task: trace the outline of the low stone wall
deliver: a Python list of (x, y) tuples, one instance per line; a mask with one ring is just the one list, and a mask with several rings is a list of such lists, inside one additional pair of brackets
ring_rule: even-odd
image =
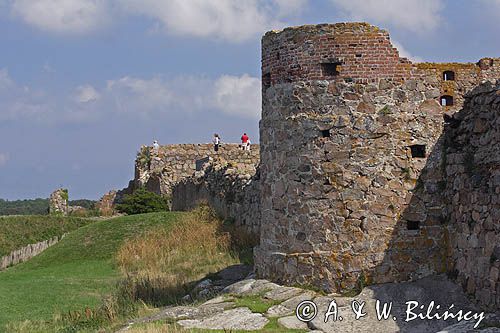
[(200, 171), (206, 163), (231, 163), (231, 165), (241, 170), (255, 169), (259, 161), (259, 145), (252, 145), (250, 151), (243, 151), (238, 144), (223, 144), (216, 153), (212, 144), (176, 144), (161, 146), (157, 151), (153, 147), (143, 146), (139, 152), (135, 164), (135, 175), (128, 188), (118, 193), (118, 197), (131, 192), (140, 187), (144, 186), (150, 191), (166, 196), (171, 196), (173, 187), (184, 179), (193, 176), (197, 170)]
[(48, 240), (43, 241), (38, 243), (28, 245), (20, 249), (14, 251), (7, 255), (0, 258), (0, 270), (3, 270), (9, 267), (28, 260), (39, 254), (48, 248), (57, 243), (66, 235), (62, 235), (61, 237), (54, 237)]
[(251, 234), (258, 236), (260, 232), (260, 187), (259, 174), (252, 165), (247, 165), (243, 168), (238, 168), (228, 162), (220, 163), (210, 164), (202, 171), (197, 173), (192, 177), (186, 178), (173, 187), (172, 198), (172, 210), (188, 210), (193, 208), (202, 203), (208, 203), (218, 214), (224, 218), (233, 220), (236, 226), (242, 227)]
[(446, 189), (445, 196), (448, 200), (449, 221), (448, 221), (451, 270), (467, 292), (479, 303), (487, 308), (494, 309), (500, 308), (500, 167), (500, 85), (485, 84), (477, 88), (468, 95), (463, 109), (455, 115), (446, 128)]

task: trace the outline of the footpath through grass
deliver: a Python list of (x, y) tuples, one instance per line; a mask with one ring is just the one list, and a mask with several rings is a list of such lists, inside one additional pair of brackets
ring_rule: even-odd
[(77, 229), (93, 221), (92, 220), (73, 217), (51, 216), (34, 215), (32, 216), (0, 216), (0, 257), (8, 254), (13, 251), (30, 244), (36, 243), (50, 239), (56, 236), (60, 237), (64, 234)]
[(102, 296), (111, 291), (120, 275), (119, 269), (114, 259), (117, 251), (125, 240), (140, 235), (155, 227), (172, 225), (183, 213), (164, 212), (122, 217), (94, 222), (69, 233), (64, 239), (38, 256), (26, 262), (0, 272), (0, 331), (4, 331), (5, 325), (9, 322), (15, 322), (27, 320), (51, 320), (54, 314), (77, 310), (81, 311), (87, 307), (94, 307), (100, 305)]

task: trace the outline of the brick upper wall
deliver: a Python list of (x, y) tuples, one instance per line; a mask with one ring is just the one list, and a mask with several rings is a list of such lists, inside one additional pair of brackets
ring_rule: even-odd
[[(366, 23), (340, 23), (332, 24), (312, 25), (288, 28), (278, 32), (273, 31), (266, 33), (262, 40), (262, 64), (263, 82), (270, 80), (271, 84), (305, 80), (353, 80), (357, 82), (375, 82), (381, 78), (401, 80), (410, 76), (411, 63), (405, 58), (400, 58), (398, 50), (391, 44), (388, 32)], [(340, 63), (338, 76), (334, 77), (326, 74), (322, 67), (323, 63)]]

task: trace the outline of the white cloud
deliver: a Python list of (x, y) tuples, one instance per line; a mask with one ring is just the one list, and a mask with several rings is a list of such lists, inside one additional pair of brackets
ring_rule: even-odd
[(424, 62), (424, 59), (418, 56), (412, 55), (409, 51), (404, 48), (402, 44), (401, 45), (398, 41), (392, 40), (391, 39), (392, 44), (398, 49), (400, 57), (404, 57), (407, 58), (413, 62), (417, 63), (420, 62)]
[(8, 73), (8, 70), (5, 68), (1, 69), (0, 70), (0, 90), (8, 88), (12, 86), (13, 84), (13, 82)]
[(7, 164), (7, 163), (10, 159), (10, 158), (9, 154), (5, 153), (0, 153), (0, 167), (1, 167)]
[(65, 34), (78, 33), (86, 33), (94, 31), (106, 24), (109, 19), (109, 8), (107, 0), (13, 0), (11, 9), (14, 16), (19, 17), (26, 23), (42, 30), (52, 32)]
[(150, 78), (140, 78), (129, 76), (107, 81), (106, 88), (99, 91), (90, 84), (80, 85), (70, 90), (69, 99), (66, 92), (52, 91), (48, 92), (18, 85), (15, 81), (10, 78), (6, 69), (0, 69), (0, 121), (23, 121), (49, 123), (85, 123), (98, 121), (111, 113), (121, 113), (133, 118), (138, 117), (160, 117), (182, 113), (196, 115), (218, 112), (238, 117), (251, 118), (258, 118), (260, 114), (260, 79), (245, 74), (241, 76), (224, 75), (214, 79), (198, 76), (182, 76), (166, 79), (159, 76)]
[(76, 88), (75, 100), (79, 103), (86, 103), (98, 100), (100, 97), (100, 95), (94, 87), (90, 85), (83, 85)]
[(308, 3), (308, 0), (273, 0), (275, 4), (278, 8), (278, 15), (281, 16), (286, 16), (299, 13), (305, 8)]
[(245, 74), (241, 77), (225, 75), (219, 78), (215, 83), (215, 105), (221, 110), (226, 113), (236, 115), (252, 118), (259, 118), (261, 114), (261, 83), (260, 79), (250, 76)]
[(127, 76), (116, 80), (111, 80), (107, 82), (107, 92), (114, 101), (116, 106), (119, 111), (148, 112), (168, 107), (173, 101), (173, 96), (167, 85), (168, 84), (159, 78), (147, 79), (142, 79)]
[(431, 31), (438, 27), (442, 19), (440, 12), (444, 6), (442, 0), (330, 0), (337, 6), (348, 15), (349, 19), (374, 21), (374, 23), (391, 24), (398, 27), (407, 29), (417, 33), (422, 33)]
[(261, 106), (260, 87), (260, 79), (245, 74), (241, 76), (224, 75), (214, 80), (202, 77), (186, 76), (166, 81), (160, 78), (145, 79), (126, 77), (116, 80), (108, 81), (107, 92), (115, 105), (114, 109), (121, 112), (136, 113), (150, 113), (161, 114), (182, 112), (187, 113), (192, 113), (212, 111), (218, 111), (236, 116), (250, 118), (259, 118)]
[(32, 120), (39, 119), (51, 111), (46, 102), (46, 97), (42, 91), (33, 90), (28, 87), (24, 87), (19, 85), (10, 77), (6, 68), (0, 70), (0, 120), (10, 120), (22, 117), (32, 119)]
[(268, 30), (281, 28), (287, 25), (284, 20), (287, 16), (299, 14), (309, 0), (245, 0), (241, 1), (229, 0), (10, 0), (10, 10), (14, 17), (20, 18), (26, 23), (39, 29), (53, 33), (68, 34), (81, 34), (94, 32), (120, 17), (135, 16), (145, 16), (155, 21), (155, 29), (174, 35), (194, 36), (200, 38), (210, 38), (221, 39), (233, 42), (243, 41), (262, 34)]
[[(252, 0), (240, 1), (228, 0), (124, 0), (120, 1), (122, 8), (131, 13), (144, 15), (159, 21), (167, 33), (200, 37), (218, 38), (233, 41), (239, 41), (247, 39), (274, 27), (280, 27), (284, 25), (274, 18), (271, 5), (275, 2)], [(285, 6), (277, 6), (283, 9)]]

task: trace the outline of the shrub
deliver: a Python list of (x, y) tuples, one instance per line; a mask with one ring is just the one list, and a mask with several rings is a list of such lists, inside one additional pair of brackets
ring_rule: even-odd
[(116, 206), (119, 212), (125, 213), (130, 215), (135, 214), (149, 213), (169, 210), (168, 199), (147, 190), (143, 188), (136, 190), (132, 195), (125, 195), (122, 203)]
[(138, 151), (136, 160), (139, 166), (143, 167), (144, 168), (149, 168), (151, 161), (151, 156), (149, 147), (145, 146), (142, 146), (140, 150)]

